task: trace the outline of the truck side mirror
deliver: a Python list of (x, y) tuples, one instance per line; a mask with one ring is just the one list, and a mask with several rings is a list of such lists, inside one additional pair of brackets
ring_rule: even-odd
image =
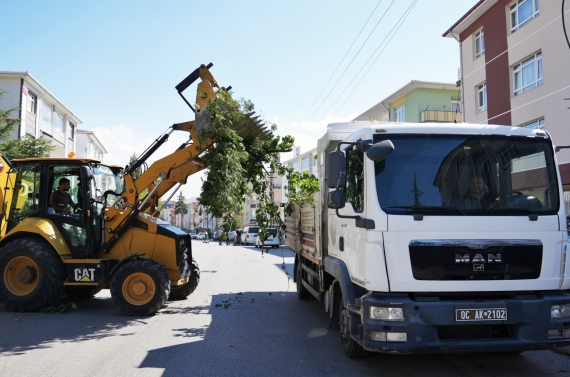
[(327, 171), (327, 183), (329, 188), (344, 188), (346, 185), (346, 155), (344, 151), (340, 150), (336, 150), (329, 153)]
[(383, 160), (395, 150), (393, 143), (389, 140), (385, 140), (380, 142), (373, 145), (366, 153), (367, 157), (371, 160), (375, 162), (379, 162)]
[(328, 204), (328, 208), (333, 209), (345, 208), (346, 198), (345, 193), (344, 191), (340, 189), (336, 189), (336, 190), (328, 192), (328, 196), (327, 200)]

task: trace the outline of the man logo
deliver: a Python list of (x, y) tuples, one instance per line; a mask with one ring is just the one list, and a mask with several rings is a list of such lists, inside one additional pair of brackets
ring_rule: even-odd
[(491, 254), (487, 254), (487, 259), (481, 254), (476, 254), (472, 259), (470, 254), (460, 255), (462, 254), (455, 254), (455, 263), (502, 263), (502, 256), (499, 252), (497, 255)]

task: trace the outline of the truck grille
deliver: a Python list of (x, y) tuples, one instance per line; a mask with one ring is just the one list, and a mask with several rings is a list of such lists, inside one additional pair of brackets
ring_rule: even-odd
[(440, 326), (437, 328), (438, 332), (438, 336), (440, 340), (457, 340), (480, 339), (499, 339), (510, 338), (514, 336), (514, 330), (507, 325), (469, 325), (467, 326)]
[(410, 242), (409, 249), (413, 275), (416, 280), (503, 280), (536, 279), (540, 276), (542, 261), (543, 246), (539, 240), (419, 240)]

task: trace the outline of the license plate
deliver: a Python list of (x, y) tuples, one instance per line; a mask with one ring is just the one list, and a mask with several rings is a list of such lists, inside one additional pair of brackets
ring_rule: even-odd
[(456, 309), (456, 321), (476, 321), (499, 320), (507, 320), (507, 308), (485, 308), (483, 309)]

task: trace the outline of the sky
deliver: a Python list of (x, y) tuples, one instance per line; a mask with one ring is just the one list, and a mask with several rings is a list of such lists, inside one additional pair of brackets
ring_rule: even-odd
[[(279, 135), (293, 135), (302, 152), (313, 149), (329, 123), (349, 121), (413, 80), (453, 83), (458, 79), (459, 55), (458, 42), (441, 35), (475, 4), (477, 0), (393, 0), (349, 1), (327, 0), (252, 1), (124, 0), (74, 1), (2, 0), (3, 32), (0, 36), (0, 71), (27, 71), (33, 76), (84, 122), (77, 128), (94, 131), (107, 150), (104, 162), (126, 165), (131, 155), (141, 153), (172, 124), (194, 119), (194, 114), (178, 95), (174, 87), (201, 64), (214, 63), (211, 71), (220, 86), (232, 86), (233, 97), (251, 99), (262, 118), (277, 125)], [(181, 192), (188, 198), (200, 195), (202, 173), (190, 177)], [(186, 134), (173, 134), (166, 145), (155, 154), (154, 159), (170, 153), (184, 141)], [(195, 83), (183, 93), (190, 99), (195, 98)], [(282, 156), (282, 162), (293, 156), (289, 153)]]

